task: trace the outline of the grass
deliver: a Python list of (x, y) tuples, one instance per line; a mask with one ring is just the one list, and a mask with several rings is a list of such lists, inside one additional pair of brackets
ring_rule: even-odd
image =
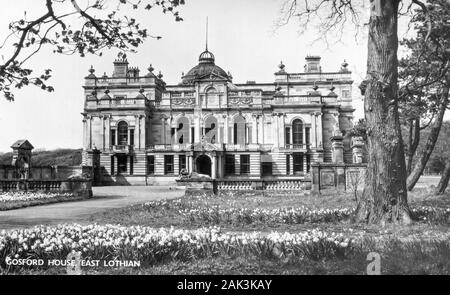
[[(35, 166), (74, 166), (81, 165), (82, 153), (82, 149), (55, 149), (57, 150), (45, 151), (39, 151), (33, 152), (32, 159), (32, 165)], [(10, 165), (12, 158), (12, 152), (0, 154), (0, 165)]]
[[(280, 231), (295, 232), (318, 228), (325, 230), (349, 233), (350, 229), (354, 235), (388, 235), (408, 237), (422, 235), (433, 238), (443, 232), (447, 232), (449, 224), (447, 219), (439, 222), (418, 222), (411, 226), (387, 225), (381, 230), (378, 225), (352, 224), (347, 221), (335, 222), (291, 224), (276, 222), (258, 221), (247, 223), (242, 221), (230, 223), (221, 221), (213, 222), (199, 218), (192, 220), (185, 217), (179, 211), (193, 209), (222, 210), (220, 209), (244, 208), (249, 210), (258, 209), (278, 209), (304, 206), (315, 210), (327, 208), (350, 208), (356, 206), (350, 194), (323, 194), (319, 197), (287, 195), (282, 197), (278, 196), (246, 193), (225, 193), (217, 196), (211, 195), (191, 195), (161, 203), (155, 202), (156, 206), (148, 206), (138, 205), (112, 210), (92, 216), (89, 221), (93, 223), (104, 224), (145, 225), (155, 227), (171, 227), (193, 229), (204, 226), (219, 225), (223, 230), (236, 231)], [(435, 197), (424, 191), (418, 191), (410, 195), (410, 202), (412, 207), (425, 205), (440, 208), (450, 208), (450, 203), (441, 199), (449, 199), (448, 196)]]
[(31, 200), (23, 201), (24, 200), (16, 201), (0, 202), (0, 211), (14, 210), (15, 209), (24, 208), (28, 207), (44, 205), (56, 203), (65, 202), (77, 201), (85, 199), (85, 198), (86, 197), (82, 196), (72, 195), (74, 196), (58, 196), (54, 198), (44, 199)]
[[(154, 228), (171, 226), (182, 229), (195, 229), (206, 226), (217, 225), (225, 232), (257, 232), (268, 233), (273, 231), (295, 233), (313, 229), (329, 232), (344, 233), (345, 237), (357, 239), (359, 243), (352, 246), (351, 251), (343, 256), (321, 256), (311, 255), (301, 258), (296, 256), (258, 255), (250, 253), (245, 254), (210, 254), (185, 261), (177, 258), (165, 260), (151, 266), (145, 266), (138, 268), (84, 268), (85, 274), (141, 275), (178, 274), (182, 275), (203, 274), (229, 274), (233, 275), (252, 274), (365, 274), (368, 263), (367, 256), (369, 252), (376, 252), (381, 254), (381, 274), (450, 274), (450, 236), (448, 216), (444, 218), (417, 222), (410, 226), (394, 225), (381, 226), (361, 224), (353, 224), (344, 219), (331, 222), (323, 222), (315, 223), (307, 222), (295, 224), (268, 221), (227, 223), (219, 220), (216, 225), (200, 218), (188, 219), (182, 214), (183, 210), (198, 209), (213, 210), (224, 210), (242, 208), (249, 210), (264, 209), (270, 210), (305, 206), (313, 210), (354, 207), (355, 203), (351, 194), (339, 194), (327, 193), (317, 196), (287, 194), (282, 196), (247, 193), (225, 193), (217, 196), (211, 195), (189, 195), (178, 199), (156, 202), (145, 206), (141, 204), (118, 209), (114, 209), (89, 217), (88, 223), (150, 226)], [(409, 194), (409, 202), (413, 208), (428, 206), (444, 211), (450, 207), (450, 195), (436, 196), (432, 194), (432, 189), (424, 188)], [(20, 269), (17, 274), (65, 274), (66, 268)]]

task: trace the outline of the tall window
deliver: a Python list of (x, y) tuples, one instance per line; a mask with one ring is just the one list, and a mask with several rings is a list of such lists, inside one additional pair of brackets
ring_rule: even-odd
[(307, 171), (309, 174), (310, 170), (311, 160), (311, 157), (308, 153), (306, 156), (306, 165)]
[(177, 126), (176, 131), (177, 137), (175, 140), (176, 143), (182, 144), (189, 143), (189, 130), (190, 126), (189, 119), (186, 117), (180, 117), (177, 122)]
[(134, 143), (134, 134), (135, 136), (134, 131), (135, 131), (134, 129), (130, 129), (130, 145), (132, 145), (133, 147)]
[(207, 142), (214, 143), (216, 142), (216, 138), (218, 133), (218, 123), (217, 119), (213, 116), (209, 116), (205, 121), (205, 127), (204, 132)]
[(247, 131), (245, 118), (243, 116), (239, 115), (234, 119), (234, 135), (233, 133), (234, 144), (239, 144), (244, 145), (247, 143), (246, 140), (246, 133)]
[(133, 175), (134, 169), (134, 164), (133, 157), (131, 154), (130, 159), (130, 170), (129, 174), (132, 175)]
[(127, 145), (128, 143), (128, 125), (126, 122), (122, 121), (118, 124), (118, 144), (121, 145)]
[(291, 130), (290, 127), (286, 127), (285, 130), (285, 141), (286, 145), (290, 145)]
[(179, 173), (184, 169), (186, 169), (186, 155), (179, 155)]
[(240, 174), (249, 174), (250, 172), (250, 155), (240, 155)]
[(294, 174), (298, 173), (303, 172), (303, 153), (294, 153), (293, 156), (293, 170)]
[(127, 172), (127, 156), (125, 155), (119, 155), (117, 156), (118, 166), (118, 174), (125, 173)]
[(113, 156), (111, 156), (111, 175), (114, 175), (115, 173), (115, 157)]
[(310, 129), (312, 128), (308, 127), (305, 127), (305, 144), (310, 145)]
[(301, 120), (297, 119), (295, 120), (294, 120), (292, 125), (293, 131), (293, 144), (295, 145), (299, 145), (303, 144), (303, 125)]
[(110, 131), (111, 141), (111, 145), (116, 145), (116, 129), (111, 129)]
[(230, 175), (234, 175), (235, 173), (235, 156), (233, 155), (226, 155), (225, 158), (225, 174)]
[(289, 175), (290, 173), (290, 155), (286, 155), (286, 174)]
[(272, 176), (272, 169), (273, 163), (271, 162), (262, 162), (261, 165), (262, 175), (265, 176)]
[(153, 156), (147, 156), (147, 175), (153, 175), (155, 171), (155, 157)]
[(164, 172), (166, 175), (169, 174), (173, 174), (174, 172), (174, 156), (172, 155), (165, 155), (164, 158)]

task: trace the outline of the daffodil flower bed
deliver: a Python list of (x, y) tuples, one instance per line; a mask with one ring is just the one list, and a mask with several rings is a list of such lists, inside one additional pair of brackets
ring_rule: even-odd
[[(355, 212), (355, 208), (351, 207), (330, 209), (311, 209), (304, 206), (272, 209), (258, 208), (249, 209), (240, 207), (222, 208), (219, 206), (208, 206), (208, 204), (200, 202), (196, 199), (192, 202), (187, 202), (182, 199), (176, 199), (174, 200), (165, 200), (153, 201), (143, 204), (143, 208), (148, 211), (155, 210), (175, 210), (177, 214), (181, 215), (185, 221), (192, 224), (197, 223), (208, 225), (212, 225), (229, 224), (233, 225), (264, 224), (285, 224), (326, 223), (337, 223), (346, 220)], [(422, 222), (435, 223), (448, 223), (450, 219), (450, 208), (438, 208), (427, 206), (411, 207), (411, 212), (414, 219)]]
[(424, 222), (433, 223), (449, 223), (450, 219), (450, 208), (439, 208), (428, 206), (417, 206), (419, 207), (415, 207), (411, 208), (411, 212), (413, 216), (416, 219)]
[(83, 259), (140, 261), (141, 266), (150, 266), (171, 261), (187, 261), (209, 257), (226, 256), (252, 255), (259, 258), (284, 258), (289, 257), (319, 259), (330, 257), (344, 257), (352, 251), (353, 240), (340, 233), (328, 233), (318, 230), (314, 230), (296, 233), (283, 233), (273, 232), (269, 234), (258, 232), (237, 233), (223, 232), (218, 227), (203, 228), (191, 230), (169, 228), (155, 228), (139, 226), (126, 227), (118, 225), (92, 225), (84, 226), (76, 224), (47, 227), (39, 226), (34, 228), (9, 231), (1, 231), (0, 236), (0, 267), (4, 270), (11, 266), (6, 265), (6, 261), (13, 259), (65, 259), (70, 252), (81, 252)]
[(58, 202), (74, 200), (83, 199), (80, 197), (78, 197), (71, 193), (67, 193), (35, 192), (2, 192), (0, 195), (0, 211), (7, 210), (15, 209), (25, 207)]

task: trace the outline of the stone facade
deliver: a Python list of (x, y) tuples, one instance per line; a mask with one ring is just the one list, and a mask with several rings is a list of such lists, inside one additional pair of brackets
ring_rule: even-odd
[(161, 73), (155, 75), (151, 65), (146, 74), (141, 75), (138, 68), (129, 67), (127, 60), (119, 57), (114, 63), (113, 75), (96, 76), (93, 68), (85, 79), (85, 102), (83, 115), (84, 139), (83, 165), (94, 166), (98, 161), (103, 184), (154, 184), (174, 181), (181, 172), (207, 174), (213, 179), (309, 179), (312, 162), (333, 162), (333, 150), (341, 163), (351, 163), (355, 157), (350, 140), (341, 136), (343, 131), (352, 127), (352, 84), (351, 73), (344, 62), (341, 68), (333, 72), (322, 72), (319, 56), (307, 56), (303, 73), (288, 73), (282, 62), (274, 76), (274, 81), (267, 83), (248, 82), (244, 84), (233, 83), (231, 74), (215, 64), (215, 56), (207, 49), (199, 56), (199, 63), (181, 78), (181, 83), (174, 85), (166, 84)]

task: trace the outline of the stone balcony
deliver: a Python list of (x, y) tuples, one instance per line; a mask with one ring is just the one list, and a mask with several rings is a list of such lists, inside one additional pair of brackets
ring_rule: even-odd
[(283, 147), (280, 147), (280, 150), (286, 150), (302, 152), (306, 152), (310, 150), (311, 146), (311, 144), (287, 144)]
[(113, 153), (126, 153), (124, 154), (131, 153), (133, 150), (133, 146), (131, 145), (114, 145), (110, 148)]

